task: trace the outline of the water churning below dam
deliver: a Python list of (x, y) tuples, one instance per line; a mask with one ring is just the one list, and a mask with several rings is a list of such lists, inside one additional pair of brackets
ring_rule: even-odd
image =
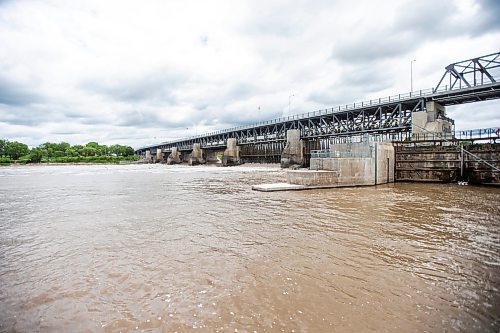
[(500, 189), (496, 188), (434, 184), (399, 183), (377, 186), (291, 192), (264, 193), (250, 190), (253, 184), (284, 181), (286, 174), (275, 166), (246, 166), (227, 168), (204, 166), (129, 165), (125, 166), (52, 166), (0, 168), (0, 332), (359, 332), (372, 331), (405, 332), (442, 331), (493, 332), (500, 330)]

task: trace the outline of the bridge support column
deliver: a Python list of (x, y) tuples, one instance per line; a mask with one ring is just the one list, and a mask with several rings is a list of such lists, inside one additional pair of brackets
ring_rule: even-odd
[(286, 168), (290, 167), (294, 165), (302, 166), (304, 163), (304, 144), (300, 137), (300, 130), (292, 129), (287, 131), (287, 142), (281, 156), (281, 167)]
[(177, 164), (181, 163), (180, 154), (180, 153), (177, 148), (178, 147), (172, 147), (171, 153), (168, 157), (167, 159), (167, 163), (168, 165)]
[(426, 102), (426, 112), (416, 112), (412, 113), (412, 135), (413, 139), (430, 139), (443, 137), (444, 138), (451, 138), (451, 133), (454, 125), (453, 120), (446, 117), (446, 108), (437, 102), (431, 101)]
[(237, 139), (235, 138), (228, 138), (227, 143), (227, 147), (223, 154), (222, 163), (224, 166), (231, 165), (238, 165), (241, 163), (240, 158), (240, 147), (237, 146)]
[(203, 158), (203, 152), (201, 148), (201, 144), (199, 143), (194, 143), (193, 146), (193, 150), (189, 159), (188, 164), (192, 166), (192, 165), (205, 164), (206, 162)]
[(163, 153), (161, 149), (159, 147), (156, 151), (156, 154), (155, 163), (162, 163), (163, 161)]
[(146, 150), (145, 159), (146, 163), (151, 163), (152, 161), (152, 157), (151, 152), (148, 148), (148, 150)]

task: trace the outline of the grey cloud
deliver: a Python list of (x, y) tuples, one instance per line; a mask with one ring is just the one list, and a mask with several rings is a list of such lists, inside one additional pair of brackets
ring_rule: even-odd
[(207, 46), (208, 44), (209, 37), (207, 35), (203, 35), (199, 37), (199, 40), (202, 45)]
[(62, 131), (55, 131), (51, 134), (58, 135), (77, 135), (81, 133), (78, 131), (64, 130), (60, 130)]
[(86, 111), (75, 108), (71, 105), (63, 104), (60, 104), (51, 106), (58, 111), (52, 111), (49, 120), (53, 122), (62, 121), (72, 124), (97, 125), (102, 125), (109, 124), (109, 117), (104, 116), (101, 114), (93, 115)]
[(255, 85), (250, 83), (240, 83), (233, 85), (230, 87), (225, 95), (225, 99), (224, 100), (231, 102), (249, 98), (256, 95), (257, 94), (261, 91), (261, 89)]
[(338, 82), (334, 84), (315, 91), (308, 95), (307, 99), (313, 102), (326, 107), (334, 107), (348, 103), (360, 101), (366, 94), (375, 93), (384, 89), (393, 84), (396, 76), (391, 68), (385, 68), (386, 64), (382, 63), (378, 64), (370, 64), (360, 64), (355, 66), (351, 65), (347, 65), (343, 66)]
[(10, 0), (0, 0), (0, 7), (4, 6), (15, 1)]
[(9, 80), (0, 77), (0, 104), (8, 105), (13, 106), (23, 106), (38, 102), (41, 100), (41, 97), (30, 89), (11, 80)]
[(354, 89), (361, 88), (366, 93), (376, 92), (381, 90), (394, 83), (394, 76), (390, 74), (394, 71), (390, 68), (385, 68), (384, 64), (370, 65), (361, 65), (342, 72), (340, 81), (342, 85), (348, 89)]
[(400, 14), (394, 24), (394, 28), (409, 32), (412, 34), (417, 42), (424, 42), (431, 39), (439, 39), (464, 35), (469, 36), (474, 36), (486, 34), (500, 29), (500, 3), (496, 0), (476, 0), (481, 8), (475, 15), (465, 19), (457, 20), (458, 10), (457, 3), (450, 1), (428, 1), (414, 1), (404, 6), (399, 8)]
[(228, 108), (232, 103), (243, 101), (258, 95), (263, 90), (255, 84), (248, 82), (233, 82), (225, 87), (221, 87), (212, 94), (208, 91), (202, 96), (196, 96), (192, 99), (184, 102), (189, 103), (196, 111), (205, 111), (210, 109), (214, 105), (218, 105), (220, 109)]
[(420, 1), (412, 1), (398, 8), (398, 14), (392, 26), (387, 27), (392, 30), (406, 32), (414, 38), (413, 42), (419, 43), (430, 38), (438, 38), (444, 35), (452, 35), (461, 31), (460, 27), (455, 27), (455, 24), (451, 22), (453, 16), (457, 13), (458, 9), (453, 1), (444, 1), (422, 0)]
[(267, 120), (278, 118), (281, 116), (282, 110), (275, 109), (265, 110), (259, 110), (257, 105), (255, 108), (243, 106), (237, 106), (227, 105), (223, 113), (218, 110), (212, 109), (208, 111), (200, 122), (204, 125), (219, 127), (223, 125), (226, 127), (234, 127), (256, 123)]
[(360, 38), (350, 40), (337, 44), (334, 49), (331, 57), (338, 60), (343, 63), (360, 63), (375, 62), (384, 59), (391, 58), (408, 53), (414, 47), (413, 42), (413, 38), (411, 35), (399, 32), (400, 33), (390, 33), (386, 31), (382, 31), (378, 32), (369, 32)]
[(256, 13), (245, 26), (245, 32), (251, 35), (256, 35), (260, 37), (270, 36), (287, 38), (300, 35), (305, 31), (305, 27), (312, 22), (320, 11), (324, 10), (329, 7), (328, 1), (316, 1), (313, 3), (309, 1), (295, 0), (290, 1), (278, 1), (268, 2), (264, 5), (258, 2), (255, 2), (251, 11)]
[(293, 22), (282, 20), (276, 20), (276, 17), (266, 15), (256, 22), (256, 24), (248, 28), (248, 32), (258, 35), (289, 37), (299, 34), (302, 31), (298, 27), (293, 25)]
[(12, 125), (17, 125), (37, 127), (49, 123), (64, 123), (90, 125), (98, 125), (109, 124), (109, 120), (107, 118), (100, 116), (90, 116), (84, 112), (79, 113), (66, 106), (54, 104), (50, 105), (38, 104), (26, 106), (0, 106), (0, 122)]
[(476, 30), (479, 35), (483, 32), (496, 31), (500, 30), (500, 1), (496, 0), (478, 0), (480, 5), (483, 10), (480, 18), (481, 19), (477, 21)]
[(97, 79), (86, 80), (80, 84), (85, 90), (102, 95), (107, 96), (115, 100), (127, 102), (153, 101), (173, 104), (176, 102), (175, 91), (186, 81), (186, 77), (181, 73), (165, 70), (157, 70), (159, 71), (150, 72), (138, 77), (133, 77), (118, 78), (107, 82), (103, 82)]
[(17, 106), (8, 106), (2, 107), (0, 104), (0, 122), (12, 125), (35, 126), (35, 127), (47, 122), (52, 121), (56, 121), (60, 118), (52, 112), (48, 112), (44, 110), (39, 110), (35, 108), (31, 107)]
[(496, 0), (481, 0), (480, 4), (483, 9), (466, 21), (455, 19), (458, 12), (457, 4), (452, 1), (436, 1), (427, 0), (408, 2), (398, 8), (398, 14), (392, 24), (387, 24), (380, 28), (368, 30), (358, 38), (345, 40), (335, 45), (331, 57), (343, 63), (354, 63), (373, 62), (406, 55), (415, 50), (424, 43), (433, 40), (462, 36), (481, 35), (500, 29), (500, 3)]
[[(359, 98), (359, 94), (356, 94), (352, 89), (348, 89), (345, 87), (341, 87), (335, 86), (329, 88), (315, 91), (307, 96), (307, 99), (316, 103), (320, 105), (323, 105), (328, 108), (330, 107), (334, 107), (348, 103), (353, 103)], [(309, 111), (314, 111), (313, 109)]]
[[(186, 127), (190, 126), (193, 122), (185, 121), (173, 121), (169, 120), (170, 118), (161, 116), (161, 111), (156, 110), (152, 111), (147, 110), (147, 111), (132, 110), (120, 113), (119, 118), (115, 123), (115, 125), (125, 127), (147, 128), (156, 127), (161, 127), (168, 128), (172, 127), (177, 128), (181, 127)], [(169, 112), (166, 109), (165, 112)]]

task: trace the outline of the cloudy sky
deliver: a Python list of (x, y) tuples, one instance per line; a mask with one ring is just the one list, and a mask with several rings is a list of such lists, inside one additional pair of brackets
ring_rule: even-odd
[[(345, 0), (231, 1), (148, 0), (134, 1), (0, 0), (0, 137), (24, 142), (33, 147), (47, 141), (80, 144), (93, 140), (105, 144), (127, 144), (134, 147), (288, 115), (301, 113), (410, 91), (410, 63), (413, 58), (413, 89), (423, 89), (435, 86), (449, 63), (500, 51), (500, 0), (425, 0), (395, 1)], [(448, 108), (448, 115), (456, 119), (456, 129), (467, 129), (500, 126), (500, 100)]]

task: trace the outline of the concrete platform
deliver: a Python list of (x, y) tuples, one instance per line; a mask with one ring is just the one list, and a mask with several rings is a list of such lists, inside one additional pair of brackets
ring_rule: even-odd
[(323, 189), (345, 187), (354, 186), (352, 185), (342, 185), (338, 184), (326, 185), (302, 185), (283, 183), (274, 183), (270, 184), (266, 184), (254, 185), (253, 184), (252, 189), (253, 190), (264, 192), (288, 191), (306, 190)]

